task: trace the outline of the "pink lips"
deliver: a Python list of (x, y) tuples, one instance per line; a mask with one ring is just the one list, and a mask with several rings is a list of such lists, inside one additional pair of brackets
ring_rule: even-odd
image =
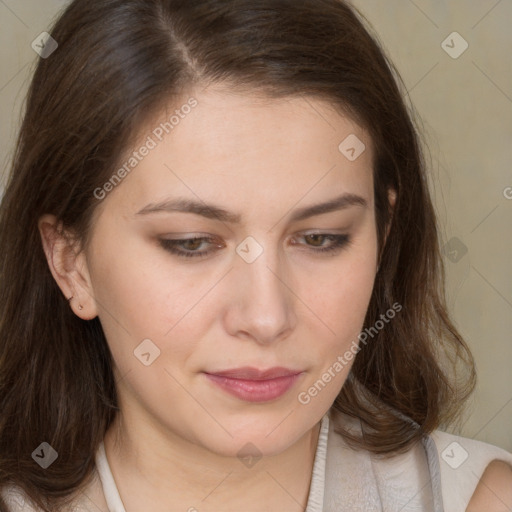
[(205, 375), (214, 383), (227, 392), (243, 400), (251, 402), (262, 402), (275, 399), (283, 395), (295, 382), (303, 372), (299, 370), (293, 370), (281, 367), (276, 367), (265, 370), (261, 370), (250, 367), (244, 367), (211, 373), (205, 372)]

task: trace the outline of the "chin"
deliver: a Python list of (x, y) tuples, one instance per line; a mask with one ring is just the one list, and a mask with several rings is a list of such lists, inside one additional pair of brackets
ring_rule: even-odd
[(241, 462), (249, 466), (262, 457), (268, 457), (277, 455), (288, 449), (296, 440), (289, 437), (283, 436), (277, 439), (270, 439), (264, 435), (247, 435), (236, 437), (232, 439), (219, 441), (212, 440), (212, 442), (205, 445), (206, 448), (220, 456), (240, 459)]
[(231, 435), (223, 432), (214, 439), (205, 442), (206, 447), (219, 455), (230, 457), (256, 457), (276, 455), (286, 450), (308, 432), (311, 427), (308, 423), (303, 425), (291, 421), (292, 414), (286, 420), (286, 414), (282, 414), (277, 422), (272, 416), (264, 422), (260, 412), (257, 423), (224, 422), (225, 428)]

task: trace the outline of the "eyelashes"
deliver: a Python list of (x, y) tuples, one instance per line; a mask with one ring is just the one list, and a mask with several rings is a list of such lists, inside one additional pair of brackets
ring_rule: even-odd
[[(213, 237), (195, 237), (183, 239), (159, 239), (160, 245), (167, 251), (172, 254), (182, 258), (203, 258), (208, 256), (217, 250), (221, 249), (223, 245), (217, 243)], [(331, 255), (339, 253), (342, 249), (351, 244), (351, 236), (347, 234), (317, 233), (299, 236), (314, 244), (306, 243), (307, 248), (305, 250), (314, 254), (327, 254)], [(208, 249), (199, 250), (204, 244), (211, 245)], [(301, 244), (294, 242), (292, 244), (296, 246)], [(330, 244), (324, 245), (325, 240)], [(212, 246), (216, 247), (213, 250)]]

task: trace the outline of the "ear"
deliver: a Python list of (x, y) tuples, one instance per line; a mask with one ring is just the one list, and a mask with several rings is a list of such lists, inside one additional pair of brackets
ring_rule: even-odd
[(394, 214), (395, 206), (396, 202), (397, 194), (395, 190), (389, 187), (388, 192), (388, 196), (389, 208), (391, 213), (390, 218), (386, 227), (383, 244), (382, 243), (382, 248), (378, 256), (377, 265), (377, 272), (380, 267), (380, 263), (383, 251), (388, 237), (392, 222)]
[(71, 233), (62, 229), (62, 223), (57, 221), (54, 215), (47, 214), (40, 217), (38, 224), (44, 250), (50, 270), (57, 284), (67, 299), (71, 297), (70, 306), (77, 316), (85, 320), (91, 320), (97, 316), (97, 309), (85, 254), (83, 251), (77, 252), (77, 240)]
[(386, 233), (384, 243), (386, 242), (391, 227), (392, 221), (394, 214), (395, 207), (397, 195), (396, 191), (394, 189), (390, 188), (389, 190), (388, 188), (388, 201), (390, 206), (391, 214), (386, 230)]

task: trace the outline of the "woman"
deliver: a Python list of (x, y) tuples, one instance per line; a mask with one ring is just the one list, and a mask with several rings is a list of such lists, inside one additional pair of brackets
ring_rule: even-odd
[(62, 14), (51, 33), (58, 49), (38, 63), (0, 218), (1, 266), (2, 409), (0, 470), (4, 510), (204, 511), (464, 510), (486, 464), (496, 457), (512, 463), (512, 455), (497, 447), (448, 434), (439, 429), (454, 421), (475, 384), (472, 354), (448, 317), (442, 291), (443, 274), (436, 225), (418, 139), (390, 65), (354, 10), (338, 0), (215, 0), (75, 0)]

